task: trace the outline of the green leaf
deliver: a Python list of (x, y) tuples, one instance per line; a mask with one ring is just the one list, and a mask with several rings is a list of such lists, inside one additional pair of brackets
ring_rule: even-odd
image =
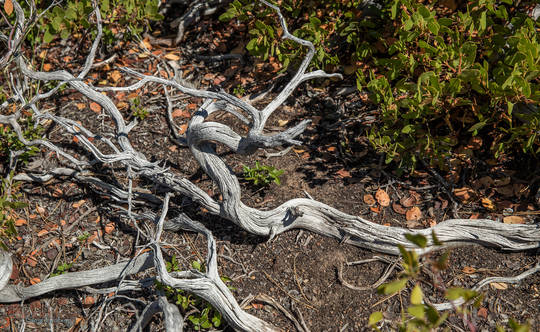
[(372, 326), (374, 325), (383, 319), (383, 315), (382, 312), (378, 311), (377, 312), (373, 312), (370, 316), (368, 321), (368, 325)]
[(408, 281), (408, 279), (407, 278), (403, 278), (380, 286), (379, 289), (381, 291), (386, 295), (391, 294), (393, 294), (403, 289)]
[(192, 267), (197, 270), (200, 271), (201, 271), (201, 264), (197, 261), (192, 261)]
[(55, 35), (51, 34), (50, 30), (48, 29), (47, 28), (44, 34), (43, 39), (43, 41), (46, 43), (50, 43), (53, 39), (54, 41)]
[(413, 130), (413, 126), (411, 125), (407, 125), (403, 127), (401, 131), (404, 134), (408, 134)]
[(246, 46), (246, 49), (251, 52), (254, 50), (257, 45), (257, 38), (254, 38), (250, 40)]
[(481, 13), (480, 22), (480, 30), (483, 31), (486, 29), (487, 25), (487, 13), (488, 12), (484, 11)]
[(421, 289), (419, 285), (415, 285), (415, 286), (411, 292), (410, 299), (411, 303), (415, 305), (419, 305), (422, 304), (423, 296), (422, 290)]
[(420, 304), (418, 305), (410, 305), (407, 309), (408, 312), (413, 316), (419, 319), (424, 319), (425, 315), (425, 310), (424, 305)]
[(405, 234), (405, 237), (412, 243), (421, 248), (425, 248), (427, 244), (427, 238), (421, 234)]
[(468, 129), (468, 132), (475, 132), (479, 130), (484, 127), (487, 123), (486, 121), (482, 121), (475, 124)]

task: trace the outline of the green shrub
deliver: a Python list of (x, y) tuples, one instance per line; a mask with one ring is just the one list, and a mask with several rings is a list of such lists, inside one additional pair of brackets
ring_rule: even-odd
[(14, 188), (17, 184), (13, 184), (11, 180), (13, 173), (3, 180), (2, 178), (0, 190), (0, 248), (9, 251), (7, 244), (14, 240), (18, 236), (15, 226), (15, 221), (13, 218), (15, 210), (23, 208), (28, 204), (18, 201), (18, 195), (14, 193)]
[[(37, 28), (31, 31), (29, 35), (29, 39), (33, 44), (48, 43), (58, 37), (65, 39), (76, 33), (80, 33), (86, 30), (94, 29), (94, 25), (90, 23), (89, 17), (93, 10), (92, 4), (92, 0), (70, 0), (63, 1), (45, 14), (38, 24)], [(148, 26), (150, 21), (160, 20), (164, 18), (158, 12), (159, 0), (102, 0), (98, 2), (103, 21), (103, 39), (105, 43), (111, 44), (116, 40), (113, 32), (112, 27), (121, 27), (122, 29), (126, 27), (125, 36), (142, 33), (144, 27)], [(45, 9), (50, 3), (50, 1), (44, 0), (40, 0), (35, 2), (39, 9)]]
[(284, 170), (279, 170), (272, 166), (262, 165), (256, 160), (255, 167), (252, 168), (244, 165), (243, 167), (244, 177), (247, 180), (253, 182), (254, 185), (259, 186), (268, 186), (273, 182), (279, 185), (281, 184), (280, 177), (284, 172)]
[[(378, 2), (381, 7), (361, 7), (362, 1), (301, 1), (283, 0), (280, 5), (289, 21), (289, 27), (293, 34), (314, 42), (317, 53), (311, 66), (328, 69), (338, 64), (346, 74), (356, 73), (358, 89), (370, 91), (370, 99), (379, 106), (380, 114), (367, 136), (377, 151), (385, 153), (387, 163), (395, 161), (402, 166), (414, 167), (418, 159), (424, 159), (443, 168), (447, 157), (461, 150), (473, 139), (480, 141), (480, 155), (497, 158), (516, 152), (536, 157), (540, 149), (540, 81), (540, 44), (538, 38), (539, 22), (528, 17), (525, 9), (507, 0), (471, 0), (462, 8), (451, 10), (432, 1), (387, 0)], [(285, 67), (298, 61), (305, 50), (288, 41), (279, 42), (280, 29), (270, 10), (247, 1), (235, 0), (220, 18), (224, 20), (237, 19), (247, 23), (250, 39), (246, 47), (250, 53), (266, 59), (272, 56)]]

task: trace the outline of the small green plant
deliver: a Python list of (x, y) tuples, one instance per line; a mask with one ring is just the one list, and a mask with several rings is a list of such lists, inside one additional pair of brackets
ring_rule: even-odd
[(238, 84), (235, 88), (234, 86), (233, 93), (234, 95), (241, 96), (245, 95), (246, 91), (244, 87), (240, 84)]
[[(411, 331), (428, 332), (433, 331), (443, 325), (449, 315), (449, 311), (441, 313), (431, 305), (425, 303), (419, 275), (422, 267), (417, 253), (413, 250), (406, 250), (402, 245), (398, 245), (402, 258), (402, 264), (403, 270), (397, 280), (381, 285), (377, 291), (386, 295), (392, 295), (404, 291), (409, 284), (414, 284), (409, 297), (409, 306), (401, 312), (401, 321), (398, 326), (398, 331), (407, 332)], [(463, 299), (463, 304), (455, 308), (456, 312), (462, 317), (464, 322), (472, 324), (468, 317), (469, 313), (468, 307), (472, 305), (479, 308), (483, 297), (481, 293), (470, 289), (462, 288), (446, 288), (444, 284), (435, 280), (442, 280), (440, 273), (447, 268), (449, 252), (445, 251), (437, 260), (428, 260), (424, 265), (425, 269), (431, 267), (433, 275), (434, 290), (444, 291), (446, 299), (453, 301)], [(405, 236), (409, 242), (421, 249), (426, 248), (428, 241), (425, 236), (418, 234), (406, 234)], [(382, 312), (375, 312), (370, 315), (368, 324), (374, 331), (380, 331), (377, 325), (383, 318)], [(521, 325), (510, 319), (509, 326), (512, 331), (524, 332), (529, 330), (528, 325)], [(434, 245), (443, 245), (432, 231), (432, 241)], [(498, 331), (506, 331), (501, 327)]]
[(147, 117), (149, 113), (141, 104), (140, 98), (138, 97), (131, 99), (130, 101), (131, 108), (132, 112), (132, 115), (142, 121), (143, 120)]
[[(35, 146), (25, 146), (19, 139), (15, 131), (13, 131), (11, 127), (0, 123), (0, 158), (8, 162), (11, 151), (24, 151), (20, 156), (19, 154), (18, 159), (24, 163), (27, 163), (30, 157), (36, 154), (40, 150)], [(30, 115), (18, 120), (22, 130), (23, 137), (28, 140), (40, 139), (44, 129), (39, 125), (36, 126)]]
[(14, 240), (18, 234), (15, 225), (15, 221), (13, 218), (14, 210), (20, 209), (26, 207), (26, 203), (18, 201), (18, 195), (13, 192), (14, 189), (17, 184), (13, 184), (11, 180), (13, 173), (11, 173), (6, 179), (2, 179), (0, 191), (0, 247), (8, 252), (7, 244)]
[(254, 185), (259, 186), (267, 186), (273, 182), (279, 185), (281, 184), (280, 177), (284, 172), (284, 170), (279, 170), (272, 166), (262, 165), (256, 160), (255, 167), (252, 168), (244, 165), (243, 167), (244, 177), (247, 180), (253, 182)]
[[(112, 44), (116, 40), (115, 33), (119, 26), (123, 31), (125, 36), (139, 35), (145, 27), (149, 26), (150, 21), (156, 21), (164, 18), (158, 12), (159, 0), (103, 0), (99, 2), (101, 15), (104, 21), (109, 23), (103, 26), (103, 38), (106, 44)], [(54, 7), (42, 17), (36, 29), (32, 30), (28, 35), (30, 42), (34, 44), (38, 44), (42, 42), (49, 43), (58, 37), (65, 39), (69, 38), (71, 35), (85, 32), (93, 27), (89, 20), (89, 16), (93, 9), (91, 0), (70, 0)], [(49, 1), (42, 0), (35, 3), (39, 9), (44, 9), (49, 3)]]
[[(222, 315), (208, 303), (199, 297), (191, 294), (182, 290), (178, 290), (160, 283), (156, 282), (157, 289), (162, 290), (169, 300), (179, 306), (184, 313), (190, 308), (199, 310), (197, 313), (193, 313), (188, 316), (188, 321), (192, 324), (194, 329), (198, 331), (205, 330), (212, 328), (219, 328), (222, 324)], [(166, 262), (166, 267), (168, 272), (181, 271), (182, 269), (175, 255), (173, 255), (170, 262)], [(197, 260), (191, 261), (191, 268), (204, 273), (205, 269), (205, 265)], [(222, 276), (221, 280), (226, 283), (229, 283), (232, 279)], [(228, 289), (234, 289), (230, 285)]]
[(79, 242), (83, 242), (87, 240), (90, 236), (90, 233), (88, 232), (84, 232), (84, 233), (78, 236), (77, 238)]
[(71, 263), (63, 263), (57, 267), (55, 272), (53, 273), (51, 273), (50, 277), (52, 277), (60, 275), (65, 273), (69, 271), (73, 264)]

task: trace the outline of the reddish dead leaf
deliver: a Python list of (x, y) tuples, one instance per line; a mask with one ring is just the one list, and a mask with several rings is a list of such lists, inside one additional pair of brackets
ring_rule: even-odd
[(175, 61), (176, 61), (180, 60), (180, 56), (176, 54), (172, 53), (169, 53), (165, 55), (164, 58), (168, 60)]
[(12, 268), (12, 272), (10, 278), (12, 280), (17, 280), (19, 276), (19, 270), (15, 264), (16, 263), (13, 263)]
[(463, 202), (467, 202), (470, 201), (471, 198), (474, 193), (474, 192), (471, 188), (465, 187), (461, 188), (459, 188), (454, 190), (454, 195), (458, 198)]
[(418, 220), (421, 218), (422, 214), (421, 210), (417, 207), (416, 206), (407, 210), (406, 215), (407, 222), (408, 221), (413, 221)]
[(84, 298), (82, 302), (84, 306), (88, 307), (91, 306), (95, 303), (95, 298), (92, 296), (88, 296)]
[(44, 229), (40, 231), (37, 233), (38, 238), (39, 237), (43, 236), (49, 233), (49, 231)]
[(507, 224), (524, 224), (524, 218), (519, 216), (507, 216), (503, 218), (503, 222)]
[(168, 149), (170, 150), (168, 151), (175, 152), (177, 151), (177, 146), (175, 145), (170, 146)]
[(110, 75), (109, 75), (111, 79), (115, 82), (118, 82), (122, 77), (122, 76), (118, 70), (113, 71)]
[(336, 172), (339, 176), (339, 177), (344, 178), (351, 178), (351, 176), (350, 172), (344, 169), (342, 169)]
[(35, 257), (31, 256), (29, 256), (28, 258), (27, 256), (26, 262), (29, 266), (34, 267), (37, 265), (37, 259)]
[(384, 207), (389, 206), (390, 202), (390, 198), (389, 196), (384, 190), (380, 189), (376, 192), (376, 193), (375, 197), (380, 205)]
[(478, 219), (479, 216), (481, 216), (477, 213), (472, 213), (469, 218), (470, 219)]
[(172, 113), (172, 117), (174, 118), (178, 117), (189, 118), (191, 117), (191, 113), (188, 112), (188, 111), (180, 109), (175, 109)]
[(489, 210), (494, 210), (495, 208), (495, 206), (493, 202), (488, 198), (482, 198), (481, 201), (482, 206)]
[(183, 135), (186, 131), (188, 127), (188, 124), (183, 124), (179, 126), (178, 134)]
[(187, 105), (188, 110), (196, 110), (198, 106), (196, 103), (191, 103)]
[(430, 228), (431, 227), (435, 227), (437, 224), (436, 220), (432, 218), (431, 218), (427, 220), (427, 222)]
[(476, 273), (476, 269), (473, 267), (469, 266), (465, 266), (462, 270), (463, 272), (467, 274), (471, 274)]
[(415, 203), (416, 205), (416, 199), (414, 196), (410, 195), (410, 196), (403, 197), (400, 201), (400, 204), (405, 207), (407, 208), (412, 207)]
[(370, 209), (372, 212), (377, 213), (377, 214), (381, 212), (381, 207), (379, 206), (371, 206)]
[(37, 277), (30, 279), (30, 284), (33, 285), (37, 284), (41, 282), (41, 279)]
[(392, 205), (393, 210), (397, 213), (402, 215), (406, 214), (406, 209), (398, 203), (394, 202)]
[(252, 303), (253, 308), (254, 308), (258, 310), (263, 309), (264, 305), (259, 303)]
[(80, 200), (77, 202), (72, 204), (72, 207), (77, 209), (85, 203), (85, 200)]
[(503, 290), (504, 290), (508, 288), (508, 284), (501, 282), (494, 282), (489, 285), (494, 289)]
[(485, 319), (487, 319), (488, 313), (488, 309), (484, 307), (482, 307), (478, 309), (477, 313), (478, 317)]
[(336, 151), (336, 147), (332, 146), (333, 147), (329, 147), (327, 150), (328, 152), (332, 152)]
[(92, 102), (90, 104), (90, 109), (95, 112), (98, 113), (100, 113), (102, 108), (101, 107), (98, 103)]
[(4, 8), (5, 12), (10, 16), (13, 11), (13, 5), (12, 0), (5, 0), (4, 4)]
[(47, 72), (51, 70), (52, 69), (52, 65), (48, 63), (47, 63), (43, 65), (43, 70)]
[(364, 203), (365, 203), (370, 206), (375, 205), (376, 202), (372, 194), (367, 194), (363, 196)]
[(78, 143), (79, 142), (79, 138), (77, 136), (73, 136), (73, 141), (74, 143)]
[(113, 222), (109, 223), (105, 226), (105, 233), (110, 234), (113, 232), (115, 227)]
[(24, 225), (28, 223), (27, 222), (25, 219), (17, 219), (15, 222), (15, 226), (19, 226), (19, 227)]

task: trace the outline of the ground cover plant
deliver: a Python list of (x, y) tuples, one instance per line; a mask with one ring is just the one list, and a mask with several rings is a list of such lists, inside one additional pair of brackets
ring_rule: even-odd
[[(375, 9), (358, 2), (324, 2), (303, 12), (309, 2), (253, 3), (232, 2), (179, 2), (184, 11), (178, 20), (168, 17), (178, 9), (162, 1), (151, 17), (166, 19), (144, 29), (137, 25), (128, 39), (126, 19), (150, 19), (136, 1), (117, 1), (118, 8), (92, 1), (37, 4), (3, 0), (0, 65), (3, 73), (0, 121), (2, 128), (2, 211), (4, 248), (0, 252), (0, 316), (2, 329), (49, 328), (62, 330), (163, 329), (171, 331), (221, 329), (253, 331), (295, 330), (429, 330), (439, 326), (451, 330), (493, 329), (508, 324), (514, 331), (537, 328), (540, 296), (538, 286), (538, 171), (523, 172), (535, 157), (518, 132), (507, 150), (464, 149), (494, 159), (467, 173), (441, 165), (441, 160), (455, 161), (464, 140), (491, 142), (488, 135), (508, 127), (492, 121), (463, 134), (451, 149), (432, 156), (415, 145), (384, 150), (372, 136), (397, 124), (400, 137), (390, 138), (407, 143), (403, 137), (424, 138), (418, 128), (403, 129), (428, 115), (405, 118), (409, 105), (420, 112), (433, 112), (424, 102), (437, 91), (421, 88), (434, 82), (437, 73), (428, 62), (421, 68), (397, 68), (396, 75), (407, 75), (416, 88), (399, 90), (388, 69), (395, 55), (442, 58), (407, 43), (393, 54), (373, 47), (389, 61), (376, 61), (370, 41), (358, 42), (361, 35), (380, 41), (370, 20), (387, 20), (396, 40), (403, 31), (425, 32), (426, 43), (437, 39), (432, 26), (444, 10), (429, 3), (388, 2)], [(336, 13), (329, 16), (362, 26), (358, 37), (335, 44), (324, 10)], [(480, 1), (464, 15), (493, 7), (492, 19), (504, 4)], [(514, 64), (513, 81), (536, 64), (520, 58)], [(523, 18), (522, 34), (535, 43), (525, 11), (515, 10), (509, 13)], [(56, 19), (76, 4), (87, 8), (67, 23)], [(398, 100), (419, 100), (417, 105), (403, 103), (391, 125), (386, 118)], [(365, 65), (341, 62), (363, 48)], [(515, 156), (529, 160), (519, 169), (512, 169), (504, 162)], [(43, 44), (34, 38), (54, 23), (59, 24)], [(527, 78), (531, 101), (536, 80)], [(456, 177), (472, 183), (459, 189)], [(467, 244), (479, 245), (453, 249), (450, 255), (444, 249)], [(505, 88), (528, 92), (511, 82)], [(257, 7), (269, 15), (258, 21)], [(391, 106), (379, 95), (394, 98)], [(91, 37), (87, 42), (78, 39), (79, 34)], [(389, 91), (377, 85), (386, 80)], [(483, 300), (476, 297), (486, 285)], [(472, 87), (467, 93), (482, 94)]]

